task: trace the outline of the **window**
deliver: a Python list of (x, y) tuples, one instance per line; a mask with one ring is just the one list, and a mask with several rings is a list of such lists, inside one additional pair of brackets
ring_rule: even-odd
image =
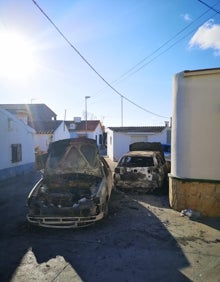
[(102, 145), (103, 143), (103, 137), (100, 133), (99, 135), (99, 145)]
[(145, 167), (154, 166), (154, 164), (153, 157), (141, 157), (135, 156), (129, 157), (131, 156), (126, 156), (120, 161), (120, 165), (124, 166), (125, 167)]
[(12, 163), (18, 162), (22, 160), (22, 148), (21, 144), (12, 144), (11, 147), (12, 157), (11, 162), (12, 160)]

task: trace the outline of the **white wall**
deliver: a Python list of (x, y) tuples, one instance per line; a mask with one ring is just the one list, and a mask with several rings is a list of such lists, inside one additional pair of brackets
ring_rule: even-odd
[(158, 133), (154, 134), (148, 136), (148, 142), (159, 142), (163, 144), (167, 144), (167, 131), (170, 131), (171, 129), (170, 127), (166, 127), (165, 129)]
[[(25, 165), (30, 163), (34, 163), (35, 159), (34, 150), (34, 131), (31, 127), (27, 126), (24, 122), (18, 119), (7, 111), (0, 108), (0, 148), (1, 152), (0, 163), (0, 169), (12, 168), (18, 166)], [(22, 148), (22, 160), (18, 162), (12, 163), (11, 161), (12, 157), (11, 146), (13, 144), (21, 144)]]
[(146, 133), (120, 132), (115, 132), (113, 131), (108, 128), (107, 131), (107, 153), (108, 157), (112, 160), (117, 161), (119, 160), (121, 156), (129, 151), (129, 145), (136, 142), (159, 142), (165, 144), (167, 143), (167, 131), (171, 129), (168, 127), (161, 132), (159, 133)]
[(114, 134), (113, 141), (114, 139), (113, 155), (113, 159), (114, 161), (118, 161), (122, 155), (128, 152), (129, 151), (130, 137), (130, 136), (123, 133), (121, 133), (115, 132)]
[(56, 141), (70, 138), (70, 134), (64, 122), (63, 121), (60, 125), (55, 131), (53, 135), (53, 140), (52, 140), (53, 142)]
[(88, 132), (88, 138), (90, 138), (96, 140), (97, 140), (97, 144), (98, 146), (100, 145), (99, 142), (99, 135), (103, 135), (103, 132), (100, 124), (99, 123), (94, 132)]
[(173, 100), (172, 129), (172, 138), (171, 175), (183, 178), (220, 180), (220, 105), (220, 69), (217, 70), (208, 70), (185, 73), (183, 72), (176, 74), (173, 80)]
[(49, 145), (52, 142), (53, 138), (53, 134), (35, 134), (34, 139), (35, 147), (38, 147), (40, 151), (44, 152), (45, 153), (46, 153)]
[(103, 135), (103, 132), (100, 124), (99, 123), (97, 127), (96, 127), (95, 131), (87, 131), (87, 134), (86, 133), (85, 131), (75, 132), (70, 132), (70, 137), (72, 138), (83, 137), (81, 136), (85, 137), (87, 135), (87, 137), (91, 139), (97, 140), (97, 145), (99, 145), (99, 135)]
[(40, 151), (47, 152), (48, 148), (50, 143), (53, 142), (64, 139), (70, 138), (70, 134), (64, 122), (62, 122), (59, 127), (55, 130), (53, 134), (36, 134), (34, 138), (35, 142), (35, 147), (39, 147)]

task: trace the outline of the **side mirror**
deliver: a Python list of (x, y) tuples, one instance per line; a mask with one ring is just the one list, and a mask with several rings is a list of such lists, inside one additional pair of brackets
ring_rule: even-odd
[(116, 173), (120, 173), (120, 168), (116, 167), (114, 171)]

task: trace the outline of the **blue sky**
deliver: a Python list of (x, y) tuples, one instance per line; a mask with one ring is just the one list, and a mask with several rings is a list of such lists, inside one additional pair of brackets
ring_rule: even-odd
[[(58, 119), (63, 119), (66, 112), (66, 119), (70, 120), (77, 116), (84, 118), (85, 112), (85, 96), (91, 96), (87, 101), (88, 119), (100, 119), (105, 126), (138, 126), (161, 125), (171, 117), (172, 101), (172, 79), (175, 74), (184, 70), (188, 70), (220, 67), (220, 14), (210, 9), (197, 0), (84, 0), (36, 0), (38, 4), (62, 32), (71, 43), (102, 77), (117, 90), (116, 94), (82, 59), (59, 34), (31, 0), (0, 0), (0, 81), (1, 103), (45, 103), (58, 115)], [(220, 11), (220, 0), (203, 0), (209, 5)]]

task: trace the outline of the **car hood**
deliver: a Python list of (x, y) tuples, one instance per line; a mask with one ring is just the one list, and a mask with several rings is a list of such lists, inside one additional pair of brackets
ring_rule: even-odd
[(86, 138), (75, 138), (71, 139), (67, 139), (58, 141), (51, 144), (48, 150), (47, 158), (45, 166), (44, 175), (47, 177), (55, 175), (72, 174), (82, 174), (93, 175), (98, 177), (102, 177), (102, 169), (99, 152), (95, 140), (90, 139)]

